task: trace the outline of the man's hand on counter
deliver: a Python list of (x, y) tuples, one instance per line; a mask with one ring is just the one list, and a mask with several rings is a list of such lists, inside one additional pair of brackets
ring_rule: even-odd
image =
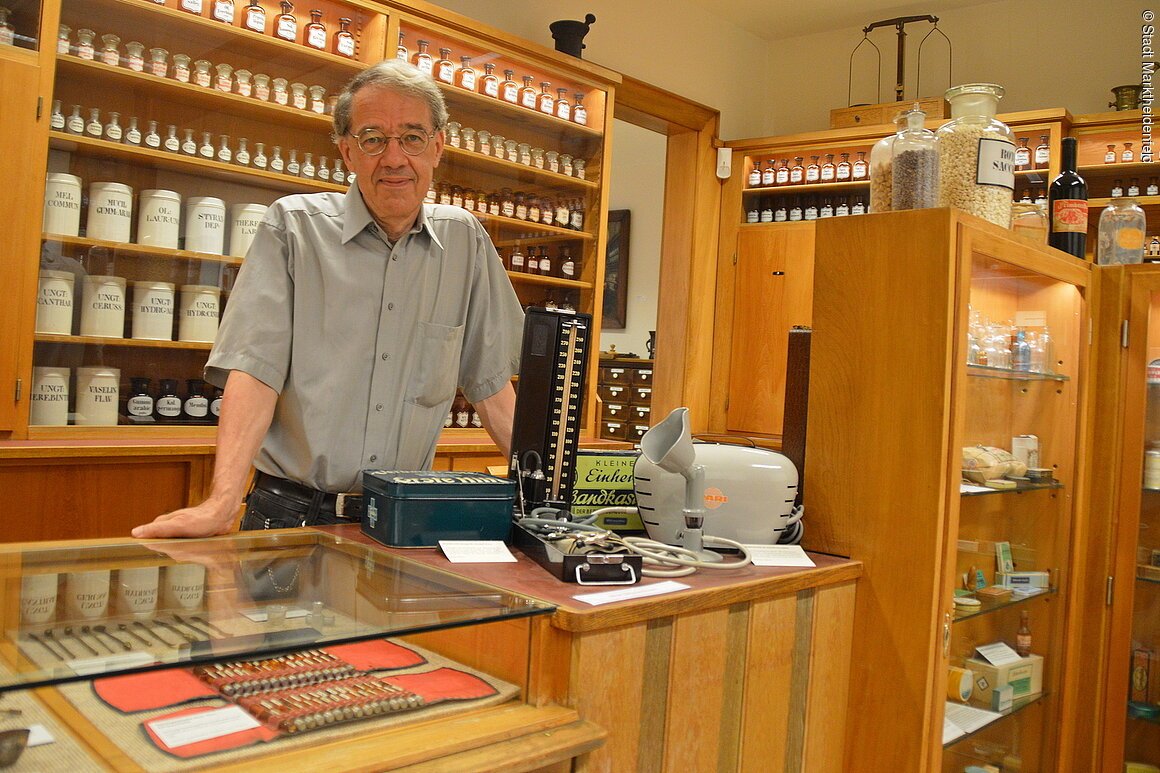
[(134, 528), (131, 533), (134, 538), (190, 538), (214, 536), (227, 533), (233, 530), (239, 506), (239, 502), (231, 500), (221, 501), (211, 497), (198, 505), (173, 511), (159, 516), (151, 522)]

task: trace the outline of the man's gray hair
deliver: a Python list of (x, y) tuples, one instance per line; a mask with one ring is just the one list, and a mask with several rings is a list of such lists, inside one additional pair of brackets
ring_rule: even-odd
[(346, 84), (338, 97), (333, 116), (334, 141), (350, 132), (353, 97), (361, 90), (368, 87), (384, 88), (406, 96), (416, 97), (427, 103), (430, 111), (433, 130), (437, 132), (447, 124), (448, 113), (444, 97), (432, 78), (412, 65), (397, 59), (389, 59), (380, 62), (362, 71)]

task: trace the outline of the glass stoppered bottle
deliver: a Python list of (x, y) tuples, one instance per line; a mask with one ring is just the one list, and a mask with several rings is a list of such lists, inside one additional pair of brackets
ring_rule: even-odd
[(1146, 234), (1146, 220), (1144, 211), (1131, 196), (1112, 199), (1100, 216), (1098, 229), (1097, 262), (1101, 265), (1130, 264), (1142, 262), (1145, 248)]
[(455, 85), (466, 90), (475, 91), (477, 86), (478, 73), (472, 65), (472, 58), (469, 56), (460, 56), (461, 63), (455, 74)]
[(939, 160), (934, 132), (924, 127), (926, 114), (916, 106), (903, 116), (904, 124), (895, 137), (892, 148), (892, 210), (931, 208), (938, 205)]
[(293, 4), (287, 0), (281, 0), (280, 4), (282, 12), (277, 17), (275, 21), (275, 28), (274, 32), (275, 36), (290, 42), (296, 42), (298, 35), (298, 28), (297, 21), (293, 13)]
[(489, 62), (484, 65), (484, 74), (480, 80), (479, 87), (480, 93), (493, 98), (499, 98), (500, 80), (494, 73), (495, 67), (494, 63)]
[(1014, 185), (1014, 170), (1015, 146), (1011, 129), (995, 118), (999, 102), (1005, 91), (998, 84), (976, 83), (953, 87), (945, 93), (951, 106), (952, 120), (940, 127), (936, 133), (939, 158), (939, 206), (952, 206), (1006, 228), (1010, 225)]
[(422, 72), (429, 75), (433, 75), (434, 61), (432, 56), (428, 53), (429, 41), (423, 40), (417, 40), (418, 50), (414, 55), (412, 59), (412, 64)]
[(313, 9), (310, 11), (311, 21), (305, 25), (303, 35), (303, 43), (307, 46), (319, 50), (325, 51), (327, 46), (327, 33), (326, 28), (322, 21), (322, 11), (318, 9)]
[(572, 121), (578, 124), (586, 126), (588, 118), (587, 115), (587, 109), (583, 104), (584, 93), (575, 93), (574, 97), (575, 101), (572, 110)]
[(343, 17), (339, 19), (339, 30), (335, 33), (333, 41), (333, 49), (335, 54), (349, 58), (354, 58), (356, 53), (356, 39), (349, 29), (352, 19), (347, 17)]
[(245, 28), (261, 34), (266, 33), (266, 11), (260, 4), (260, 0), (249, 0), (249, 5), (244, 9), (243, 24)]
[(450, 85), (454, 85), (455, 79), (455, 66), (450, 58), (451, 54), (451, 49), (447, 48), (440, 48), (439, 51), (440, 58), (435, 65), (434, 71), (436, 80)]

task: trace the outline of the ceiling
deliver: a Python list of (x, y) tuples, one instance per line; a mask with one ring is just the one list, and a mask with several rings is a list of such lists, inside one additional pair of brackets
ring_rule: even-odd
[(694, 4), (708, 10), (759, 37), (769, 41), (837, 29), (862, 28), (876, 21), (911, 15), (939, 15), (946, 11), (985, 4), (996, 0), (926, 0), (922, 2), (899, 2), (895, 0), (723, 0), (689, 0)]

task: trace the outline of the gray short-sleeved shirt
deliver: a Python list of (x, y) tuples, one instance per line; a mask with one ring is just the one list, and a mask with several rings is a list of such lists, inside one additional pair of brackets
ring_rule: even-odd
[(254, 464), (261, 471), (330, 492), (359, 490), (364, 468), (425, 469), (432, 465), (437, 439), (458, 385), (473, 403), (498, 392), (518, 369), (524, 314), (490, 238), (473, 215), (455, 206), (425, 205), (416, 226), (391, 248), (367, 209), (356, 184), (347, 192), (287, 196), (274, 203), (265, 215), (233, 288), (206, 370), (207, 380), (222, 387), (230, 370), (243, 370), (280, 393), (272, 423)]

